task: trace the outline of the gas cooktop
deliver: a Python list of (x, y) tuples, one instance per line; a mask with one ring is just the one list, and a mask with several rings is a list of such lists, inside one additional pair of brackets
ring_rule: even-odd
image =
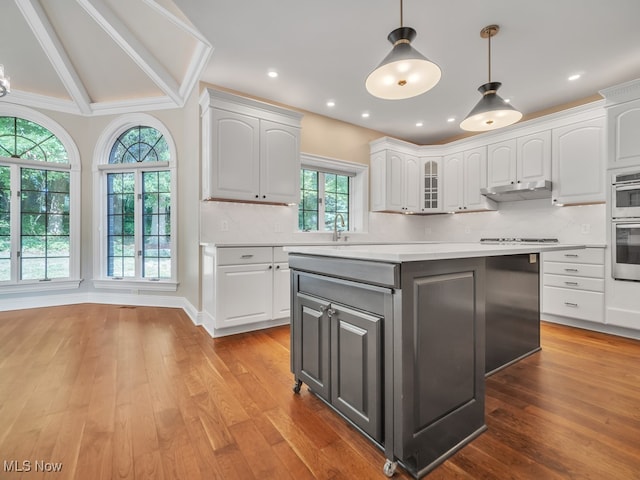
[(500, 237), (498, 238), (481, 238), (479, 243), (498, 244), (502, 244), (525, 243), (558, 243), (558, 238), (528, 238), (506, 237)]

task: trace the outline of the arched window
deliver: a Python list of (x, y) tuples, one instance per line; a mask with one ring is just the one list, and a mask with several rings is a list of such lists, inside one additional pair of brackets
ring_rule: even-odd
[(52, 288), (71, 288), (79, 285), (79, 211), (80, 173), (79, 156), (75, 144), (64, 130), (45, 116), (20, 106), (1, 106), (0, 111), (0, 292), (17, 291)]
[(97, 200), (100, 237), (100, 259), (96, 268), (100, 273), (95, 286), (118, 288), (131, 288), (172, 290), (176, 289), (175, 220), (173, 213), (175, 201), (175, 148), (167, 129), (152, 116), (139, 114), (121, 118), (111, 125), (98, 143), (96, 154), (98, 189), (101, 197)]

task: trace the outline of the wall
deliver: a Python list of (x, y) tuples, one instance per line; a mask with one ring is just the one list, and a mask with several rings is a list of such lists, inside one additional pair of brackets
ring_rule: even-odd
[[(96, 142), (105, 129), (118, 115), (88, 117), (40, 109), (36, 109), (62, 126), (74, 140), (80, 153), (82, 170), (81, 211), (81, 277), (83, 281), (77, 290), (60, 292), (56, 291), (17, 295), (0, 295), (1, 309), (22, 308), (29, 306), (102, 300), (117, 303), (140, 303), (179, 306), (185, 305), (183, 299), (197, 308), (199, 301), (199, 281), (198, 216), (191, 213), (198, 210), (200, 196), (199, 124), (197, 92), (193, 93), (184, 108), (149, 112), (167, 127), (176, 145), (178, 168), (178, 231), (176, 237), (178, 241), (178, 278), (180, 283), (176, 292), (151, 293), (142, 291), (98, 290), (93, 287), (94, 237), (93, 198), (93, 159)], [(174, 301), (164, 299), (175, 297)]]
[(499, 203), (499, 211), (456, 214), (437, 215), (425, 217), (425, 240), (441, 241), (476, 242), (483, 238), (505, 237), (536, 238), (558, 238), (561, 243), (572, 243), (604, 245), (606, 241), (606, 209), (604, 204), (558, 207), (551, 205), (551, 199), (543, 199)]

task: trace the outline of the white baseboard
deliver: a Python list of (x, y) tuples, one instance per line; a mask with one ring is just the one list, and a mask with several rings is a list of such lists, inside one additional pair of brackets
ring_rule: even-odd
[(603, 323), (592, 322), (546, 314), (544, 314), (541, 320), (551, 323), (555, 323), (597, 332), (635, 339), (640, 339), (640, 331)]
[(154, 295), (139, 295), (122, 293), (92, 292), (68, 293), (46, 295), (28, 296), (10, 299), (3, 299), (0, 303), (0, 311), (16, 310), (88, 303), (142, 306), (152, 306), (183, 309), (187, 315), (196, 326), (200, 325), (200, 318), (201, 314), (185, 297)]

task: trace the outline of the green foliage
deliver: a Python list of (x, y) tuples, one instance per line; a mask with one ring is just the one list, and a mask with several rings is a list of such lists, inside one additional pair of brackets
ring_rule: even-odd
[(170, 153), (168, 145), (162, 134), (157, 130), (151, 127), (143, 126), (137, 126), (131, 128), (120, 135), (114, 144), (110, 153), (109, 159), (109, 163), (113, 164), (122, 163), (136, 163), (166, 161), (170, 161)]
[(15, 117), (0, 117), (0, 156), (34, 160), (55, 163), (69, 163), (68, 155), (61, 141), (51, 132), (43, 126), (27, 120)]

